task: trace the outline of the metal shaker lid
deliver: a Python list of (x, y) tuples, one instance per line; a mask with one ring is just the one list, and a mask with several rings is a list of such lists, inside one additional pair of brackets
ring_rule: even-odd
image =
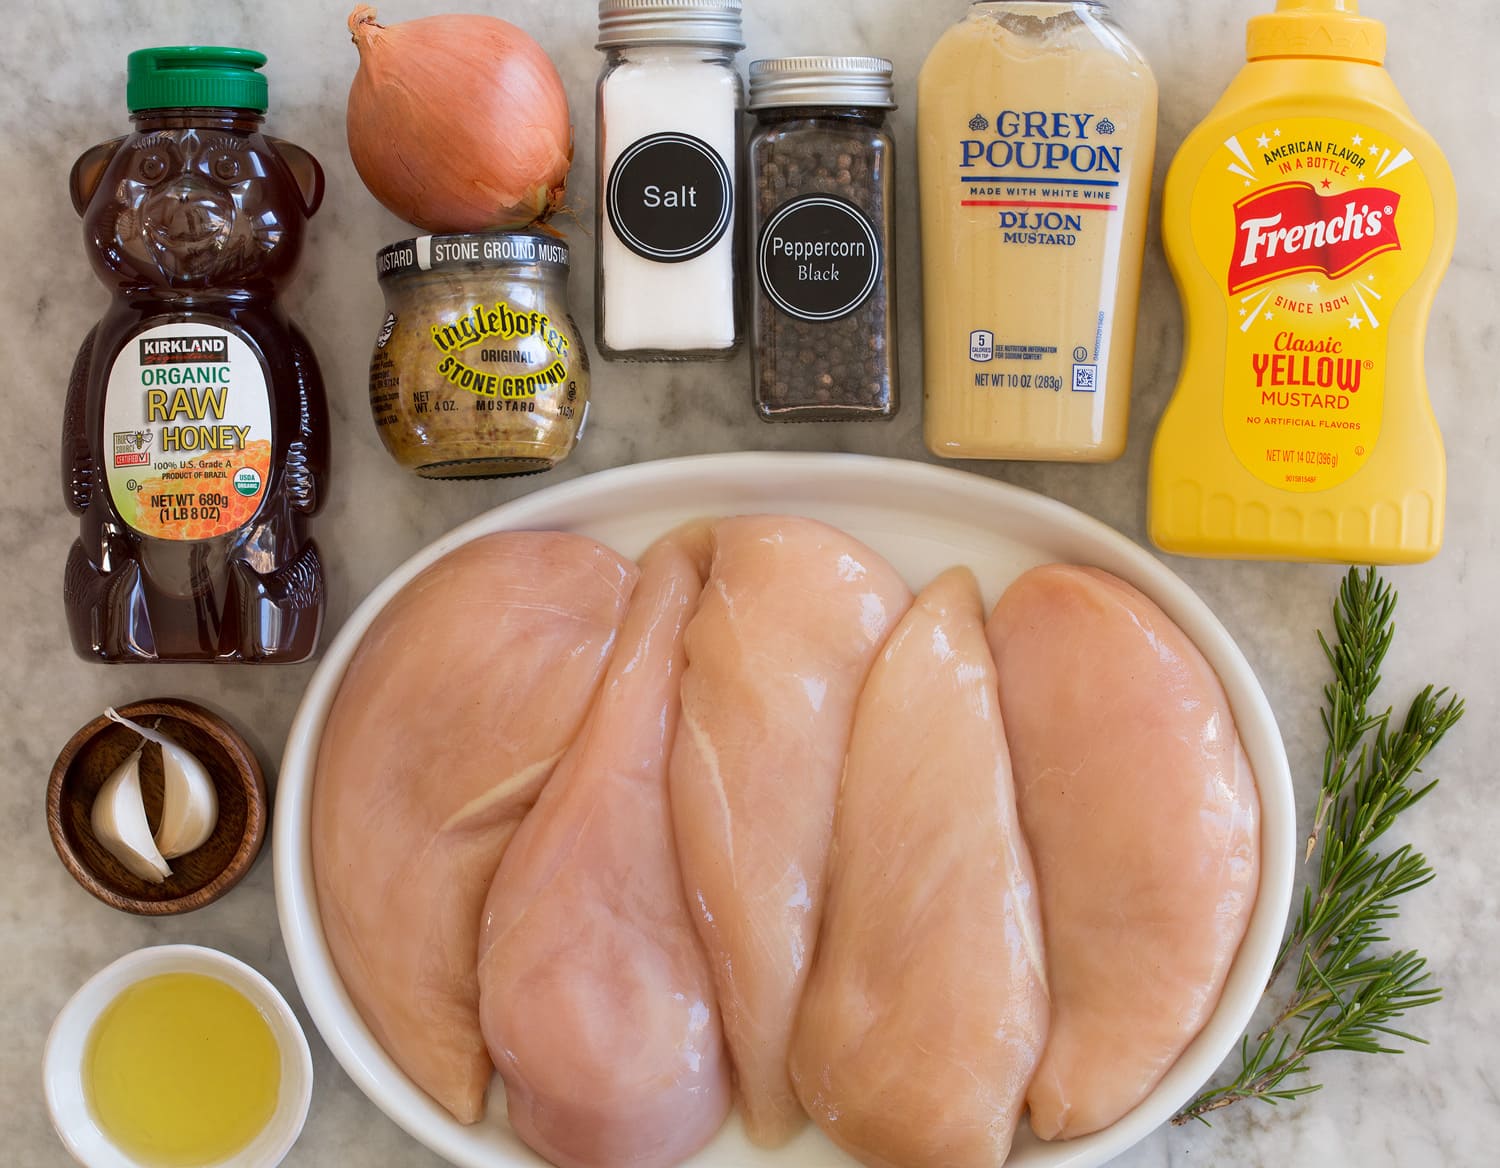
[(749, 68), (749, 106), (750, 110), (792, 106), (847, 106), (895, 109), (892, 87), (893, 66), (889, 60), (876, 57), (844, 56), (803, 56), (765, 59), (752, 62)]
[(600, 0), (597, 49), (638, 44), (690, 44), (723, 45), (737, 51), (745, 47), (741, 25), (741, 0)]

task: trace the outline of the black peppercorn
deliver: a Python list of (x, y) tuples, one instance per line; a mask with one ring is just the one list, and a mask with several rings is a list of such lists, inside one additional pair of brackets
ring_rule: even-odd
[(751, 64), (751, 107), (759, 121), (749, 145), (750, 221), (755, 294), (752, 320), (754, 389), (757, 411), (766, 420), (803, 421), (886, 418), (898, 411), (893, 264), (893, 143), (883, 124), (890, 101), (890, 63), (879, 59), (830, 57), (761, 60)]

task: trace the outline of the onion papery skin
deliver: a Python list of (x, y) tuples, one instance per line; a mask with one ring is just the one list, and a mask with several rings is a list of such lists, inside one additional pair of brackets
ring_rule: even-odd
[(517, 229), (545, 219), (562, 205), (573, 148), (571, 120), (565, 90), (555, 65), (531, 36), (503, 19), (479, 15), (438, 15), (382, 27), (372, 6), (358, 5), (347, 22), (361, 60), (349, 93), (346, 128), (351, 158), (366, 187), (390, 212), (431, 233)]

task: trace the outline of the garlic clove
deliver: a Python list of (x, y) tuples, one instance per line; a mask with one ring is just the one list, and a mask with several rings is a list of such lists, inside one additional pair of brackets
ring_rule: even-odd
[(156, 845), (165, 859), (175, 858), (197, 849), (212, 835), (218, 816), (218, 802), (215, 787), (205, 768), (197, 758), (179, 746), (163, 743), (164, 796), (162, 819), (155, 835)]
[(139, 767), (142, 748), (138, 748), (105, 781), (92, 805), (90, 822), (94, 836), (105, 849), (137, 877), (152, 883), (163, 883), (172, 871), (155, 844), (147, 820), (140, 786)]
[(155, 846), (166, 859), (176, 858), (200, 847), (212, 834), (218, 818), (217, 793), (211, 778), (200, 760), (170, 738), (124, 717), (112, 708), (105, 711), (111, 720), (128, 727), (160, 747), (162, 755), (164, 789), (162, 818), (154, 837)]

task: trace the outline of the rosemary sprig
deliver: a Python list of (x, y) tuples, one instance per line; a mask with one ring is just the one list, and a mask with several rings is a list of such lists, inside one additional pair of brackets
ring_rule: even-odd
[[(1390, 712), (1365, 720), (1375, 732), (1374, 744), (1361, 750), (1351, 772), (1333, 771), (1320, 795), (1320, 804), (1326, 798), (1331, 829), (1322, 847), (1317, 884), (1304, 890), (1303, 905), (1280, 951), (1272, 980), (1298, 948), (1305, 946), (1315, 962), (1322, 959), (1331, 940), (1344, 934), (1353, 924), (1390, 907), (1388, 901), (1429, 881), (1433, 875), (1422, 856), (1406, 847), (1382, 858), (1370, 846), (1389, 829), (1401, 813), (1428, 795), (1436, 782), (1414, 789), (1409, 785), (1430, 753), (1463, 714), (1463, 702), (1429, 686), (1414, 699), (1400, 729), (1393, 734), (1388, 729)], [(1316, 824), (1308, 853), (1319, 842)]]
[[(1323, 688), (1327, 704), (1321, 715), (1328, 738), (1320, 795), (1304, 859), (1312, 858), (1329, 810), (1347, 784), (1353, 752), (1379, 719), (1368, 716), (1368, 703), (1380, 683), (1380, 668), (1392, 642), (1394, 631), (1393, 619), (1396, 597), (1392, 589), (1372, 569), (1363, 575), (1351, 570), (1342, 583), (1334, 612), (1336, 647), (1331, 648), (1321, 629), (1316, 635), (1335, 677)], [(1362, 758), (1353, 761), (1356, 769), (1362, 764)]]
[(1376, 948), (1389, 943), (1384, 924), (1398, 915), (1398, 898), (1430, 882), (1435, 875), (1425, 856), (1407, 844), (1383, 855), (1373, 847), (1403, 813), (1433, 790), (1436, 780), (1415, 784), (1425, 760), (1464, 714), (1464, 703), (1445, 689), (1425, 688), (1412, 702), (1402, 723), (1392, 730), (1392, 710), (1371, 714), (1369, 709), (1394, 632), (1395, 591), (1371, 568), (1345, 576), (1334, 609), (1335, 643), (1318, 634), (1334, 676), (1324, 688), (1323, 724), (1328, 738), (1321, 787), (1305, 859), (1318, 855), (1317, 869), (1277, 958), (1272, 983), (1295, 958), (1296, 972), (1290, 996), (1263, 1033), (1241, 1041), (1241, 1069), (1231, 1082), (1203, 1092), (1172, 1119), (1178, 1126), (1250, 1098), (1275, 1105), (1315, 1092), (1323, 1086), (1310, 1078), (1309, 1058), (1328, 1052), (1401, 1053), (1394, 1040), (1422, 1043), (1424, 1039), (1394, 1025), (1404, 1014), (1442, 999), (1425, 959), (1413, 949), (1381, 954)]

